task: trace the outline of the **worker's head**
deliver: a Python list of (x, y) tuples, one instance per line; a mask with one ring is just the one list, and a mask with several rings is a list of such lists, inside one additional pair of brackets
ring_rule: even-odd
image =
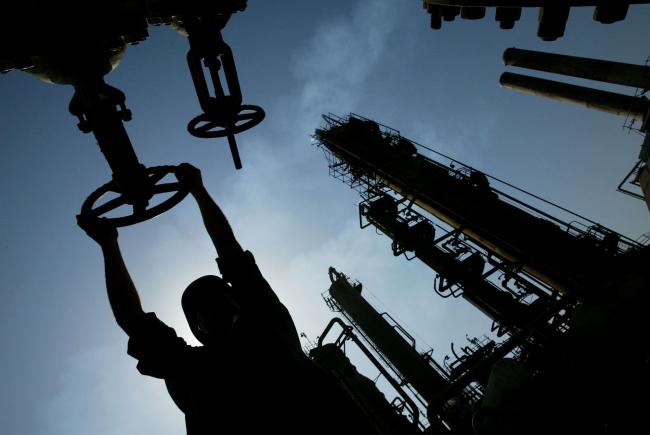
[(212, 275), (206, 275), (192, 282), (185, 290), (182, 297), (182, 307), (191, 330), (197, 339), (204, 344), (213, 343), (224, 339), (229, 336), (239, 316), (239, 306), (232, 296), (230, 287), (219, 277)]

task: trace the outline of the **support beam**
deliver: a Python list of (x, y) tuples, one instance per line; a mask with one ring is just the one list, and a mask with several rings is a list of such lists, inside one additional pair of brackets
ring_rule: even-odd
[(650, 164), (650, 160), (649, 159), (645, 166), (641, 169), (640, 174), (639, 180), (640, 184), (648, 210), (650, 211), (650, 170), (648, 165)]

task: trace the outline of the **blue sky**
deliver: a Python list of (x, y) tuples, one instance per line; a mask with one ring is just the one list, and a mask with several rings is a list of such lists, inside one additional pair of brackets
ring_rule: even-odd
[[(328, 287), (327, 269), (331, 265), (364, 283), (369, 299), (401, 320), (423, 347), (432, 346), (439, 361), (449, 350), (449, 343), (488, 331), (490, 322), (463, 302), (442, 300), (432, 292), (434, 274), (421, 264), (393, 258), (388, 238), (358, 228), (356, 192), (328, 177), (325, 159), (309, 140), (323, 113), (359, 113), (400, 130), (404, 135), (549, 199), (634, 238), (648, 231), (648, 213), (643, 203), (614, 191), (637, 157), (641, 138), (621, 130), (623, 119), (498, 88), (502, 50), (511, 46), (636, 63), (644, 62), (648, 53), (650, 6), (631, 6), (627, 21), (607, 26), (591, 21), (591, 8), (572, 10), (565, 37), (550, 44), (536, 38), (536, 10), (527, 10), (513, 31), (502, 31), (491, 18), (446, 24), (441, 32), (431, 31), (419, 1), (390, 0), (310, 2), (295, 1), (250, 3), (247, 11), (234, 17), (223, 35), (234, 50), (245, 102), (264, 106), (268, 116), (260, 126), (238, 136), (244, 169), (235, 172), (225, 141), (195, 139), (185, 132), (186, 122), (200, 112), (185, 62), (188, 41), (166, 28), (153, 28), (146, 43), (128, 48), (122, 63), (106, 80), (125, 92), (134, 117), (126, 126), (141, 162), (150, 166), (188, 161), (203, 169), (205, 184), (223, 208), (243, 246), (252, 251), (267, 278), (292, 313), (298, 328), (314, 340), (331, 317), (319, 295)], [(115, 324), (106, 299), (100, 251), (76, 226), (74, 217), (87, 195), (110, 178), (109, 170), (91, 135), (82, 135), (67, 110), (72, 88), (45, 84), (19, 71), (0, 77), (0, 199), (0, 262), (3, 279), (0, 303), (3, 357), (0, 361), (0, 421), (6, 434), (183, 434), (183, 417), (168, 397), (162, 381), (140, 376), (126, 350), (126, 336)], [(157, 219), (120, 230), (120, 244), (147, 311), (153, 311), (194, 344), (180, 308), (180, 292), (195, 277), (216, 272), (215, 257), (194, 202), (189, 199)], [(599, 88), (630, 90), (596, 84)]]

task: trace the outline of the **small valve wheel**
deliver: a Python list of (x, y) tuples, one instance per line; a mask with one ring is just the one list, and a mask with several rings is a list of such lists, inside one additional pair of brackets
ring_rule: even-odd
[(205, 113), (199, 115), (190, 121), (187, 128), (189, 133), (195, 137), (204, 138), (212, 138), (223, 137), (236, 134), (247, 130), (259, 124), (265, 118), (265, 112), (261, 107), (253, 105), (241, 105), (238, 113), (231, 118), (215, 117)]

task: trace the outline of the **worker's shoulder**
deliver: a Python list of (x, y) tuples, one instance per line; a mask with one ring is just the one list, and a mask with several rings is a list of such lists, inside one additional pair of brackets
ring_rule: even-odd
[(129, 335), (130, 341), (134, 341), (149, 340), (155, 337), (163, 337), (168, 340), (181, 340), (185, 345), (185, 341), (177, 335), (176, 330), (158, 318), (155, 312), (145, 312), (138, 320), (135, 325), (131, 334)]

